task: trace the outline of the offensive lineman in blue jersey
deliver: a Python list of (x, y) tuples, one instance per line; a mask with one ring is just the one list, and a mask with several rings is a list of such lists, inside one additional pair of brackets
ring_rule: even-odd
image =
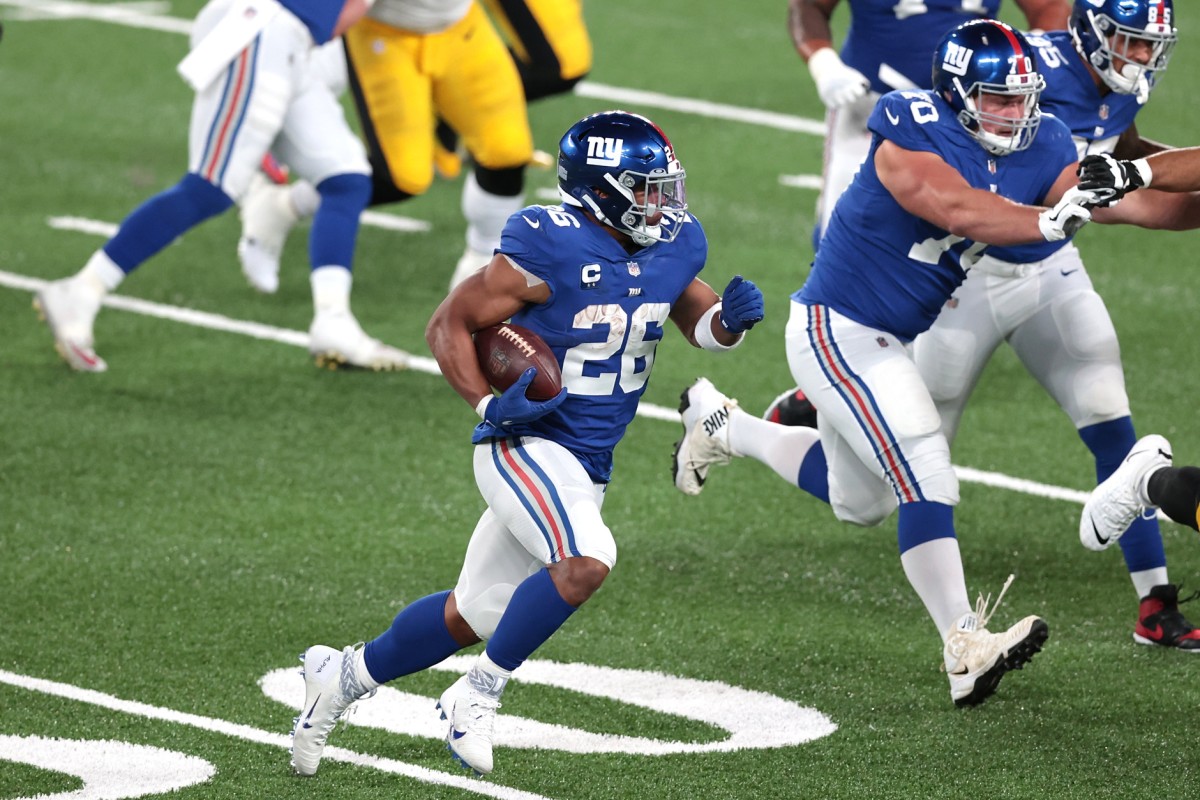
[[(795, 48), (806, 62), (826, 111), (827, 130), (822, 184), (813, 236), (814, 249), (825, 229), (837, 201), (868, 154), (872, 140), (866, 121), (879, 97), (890, 90), (929, 88), (929, 56), (945, 33), (968, 20), (997, 17), (1002, 0), (849, 0), (850, 24), (840, 55), (833, 49), (830, 20), (840, 0), (789, 0), (788, 26)], [(1015, 0), (1030, 29), (1052, 30), (1066, 27), (1070, 0)]]
[(321, 203), (310, 233), (311, 284), (315, 306), (308, 349), (320, 365), (346, 364), (377, 369), (402, 368), (406, 355), (368, 336), (350, 311), (351, 271), (360, 214), (370, 197), (370, 169), (365, 152), (328, 87), (314, 79), (306, 67), (316, 46), (336, 38), (363, 16), (372, 0), (210, 0), (198, 14), (191, 35), (192, 50), (178, 69), (195, 90), (188, 141), (188, 171), (177, 184), (144, 202), (123, 221), (117, 233), (72, 277), (49, 283), (33, 301), (50, 326), (58, 352), (74, 370), (102, 373), (108, 366), (94, 351), (94, 322), (104, 298), (141, 264), (196, 225), (223, 212), (244, 195), (265, 154), (274, 147), (298, 173), (314, 184)]
[[(952, 444), (966, 404), (992, 354), (1004, 341), (1071, 419), (1095, 460), (1097, 481), (1104, 481), (1118, 468), (1137, 441), (1124, 380), (1116, 331), (1103, 301), (1094, 290), (1077, 248), (1067, 240), (988, 249), (941, 311), (934, 325), (914, 343), (914, 359), (935, 401), (946, 439)], [(1114, 153), (1120, 158), (1137, 158), (1164, 148), (1139, 136), (1134, 119), (1166, 67), (1176, 38), (1172, 0), (1076, 0), (1068, 30), (1030, 37), (1046, 82), (1039, 106), (1070, 127), (1079, 159), (1090, 153)], [(1169, 582), (1164, 547), (1156, 517), (1137, 519), (1119, 543), (1140, 605), (1133, 636), (1137, 643), (1200, 651), (1200, 631), (1178, 611), (1178, 587)], [(1085, 529), (1082, 543), (1093, 550), (1108, 547)]]
[[(839, 519), (863, 525), (877, 525), (899, 506), (899, 538), (902, 567), (941, 635), (952, 700), (959, 706), (979, 704), (994, 692), (1003, 673), (1026, 663), (1048, 638), (1046, 622), (1029, 615), (1003, 633), (989, 633), (986, 601), (971, 609), (952, 518), (959, 491), (937, 411), (906, 346), (927, 327), (986, 246), (1065, 239), (1090, 218), (1089, 207), (1111, 197), (1075, 188), (1075, 152), (1067, 127), (1038, 111), (1037, 98), (1044, 84), (1028, 40), (1004, 23), (987, 20), (967, 23), (945, 35), (934, 56), (934, 91), (888, 93), (872, 113), (873, 152), (838, 205), (808, 281), (796, 292), (787, 329), (787, 352), (794, 379), (819, 411), (819, 430), (779, 425), (748, 415), (703, 378), (686, 391), (682, 409), (685, 435), (676, 448), (676, 486), (687, 494), (699, 493), (710, 466), (743, 455), (765, 462), (783, 479), (830, 503)], [(1200, 222), (1200, 205), (1193, 198), (1160, 194), (1153, 200), (1093, 212), (1106, 221), (1185, 228)]]
[[(570, 128), (560, 142), (558, 173), (562, 206), (526, 208), (508, 219), (499, 249), (488, 265), (455, 288), (432, 315), (426, 338), (448, 382), (483, 418), (473, 437), (476, 481), (488, 505), (471, 538), (456, 588), (422, 598), (402, 610), (388, 630), (359, 650), (314, 646), (305, 653), (307, 697), (294, 737), (294, 765), (302, 775), (316, 772), (329, 730), (348, 705), (383, 683), (432, 666), (462, 648), (486, 638), (487, 648), (470, 671), (444, 692), (438, 705), (449, 724), (446, 743), (457, 760), (481, 775), (493, 770), (492, 729), (501, 694), (511, 674), (599, 587), (616, 561), (616, 543), (600, 512), (612, 465), (612, 451), (634, 415), (669, 318), (694, 345), (716, 352), (731, 350), (763, 315), (763, 297), (754, 284), (735, 276), (720, 298), (698, 276), (708, 255), (702, 225), (688, 213), (682, 168), (666, 135), (647, 118), (612, 110), (586, 117)], [(537, 403), (524, 396), (534, 370), (496, 398), (478, 366), (472, 333), (509, 318), (543, 336), (561, 362), (564, 390), (555, 398)]]

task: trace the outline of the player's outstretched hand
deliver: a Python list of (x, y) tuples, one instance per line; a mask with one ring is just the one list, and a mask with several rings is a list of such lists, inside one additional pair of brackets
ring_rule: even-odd
[(501, 394), (490, 401), (484, 412), (484, 421), (499, 429), (503, 429), (519, 423), (529, 422), (550, 413), (566, 399), (567, 391), (565, 387), (555, 396), (545, 401), (535, 401), (526, 397), (526, 390), (537, 373), (537, 367), (530, 367), (524, 371), (517, 381)]
[(838, 109), (863, 97), (870, 88), (870, 83), (862, 73), (855, 69), (846, 65), (832, 48), (826, 47), (820, 49), (809, 58), (808, 65), (822, 103), (830, 110)]
[(1093, 193), (1074, 186), (1066, 191), (1056, 205), (1039, 213), (1039, 228), (1046, 241), (1058, 241), (1075, 235), (1091, 218), (1091, 208), (1101, 204), (1102, 200)]
[(1118, 160), (1107, 154), (1086, 155), (1077, 168), (1077, 174), (1080, 178), (1079, 189), (1093, 192), (1106, 201), (1101, 204), (1105, 206), (1114, 204), (1131, 191), (1144, 187), (1148, 181), (1134, 161)]
[(764, 318), (764, 301), (762, 293), (753, 282), (745, 279), (740, 275), (736, 275), (726, 287), (722, 296), (722, 307), (720, 313), (720, 323), (730, 333), (739, 334), (751, 328)]

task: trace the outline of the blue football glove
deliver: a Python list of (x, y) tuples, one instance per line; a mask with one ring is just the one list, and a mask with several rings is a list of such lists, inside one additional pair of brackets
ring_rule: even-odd
[(550, 413), (566, 399), (567, 389), (562, 389), (559, 394), (549, 400), (541, 401), (532, 400), (526, 397), (526, 390), (537, 373), (536, 367), (530, 367), (524, 371), (514, 384), (489, 403), (485, 410), (484, 421), (500, 432), (513, 425), (532, 421)]
[(740, 275), (736, 275), (726, 287), (722, 296), (722, 308), (720, 312), (720, 322), (727, 331), (734, 334), (739, 334), (751, 328), (764, 318), (764, 299), (762, 293), (752, 281), (746, 280)]

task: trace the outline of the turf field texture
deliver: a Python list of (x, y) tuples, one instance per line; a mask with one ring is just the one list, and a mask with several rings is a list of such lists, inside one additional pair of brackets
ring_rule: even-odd
[[(710, 235), (709, 282), (720, 288), (737, 272), (756, 280), (767, 294), (767, 318), (738, 352), (714, 358), (667, 334), (639, 417), (621, 445), (604, 513), (620, 544), (620, 562), (599, 594), (539, 651), (505, 696), (494, 775), (479, 782), (449, 761), (432, 704), (464, 662), (395, 682), (335, 732), (329, 758), (313, 780), (290, 775), (286, 748), (300, 682), (295, 655), (316, 642), (340, 646), (376, 636), (406, 603), (454, 584), (466, 541), (483, 507), (470, 472), (472, 412), (430, 369), (422, 332), (462, 248), (458, 181), (438, 181), (424, 197), (384, 210), (430, 224), (426, 234), (363, 228), (352, 305), (367, 331), (415, 354), (414, 369), (394, 374), (321, 372), (297, 345), (312, 316), (303, 235), (290, 238), (279, 294), (265, 298), (246, 287), (233, 252), (239, 227), (233, 211), (185, 235), (120, 287), (137, 308), (105, 308), (95, 329), (108, 374), (71, 374), (29, 307), (36, 282), (72, 274), (135, 204), (174, 182), (184, 167), (190, 92), (174, 73), (197, 2), (114, 4), (0, 0), (0, 450), (0, 799), (105, 789), (104, 797), (255, 798), (925, 798), (1171, 798), (1192, 795), (1200, 769), (1194, 737), (1200, 658), (1132, 643), (1137, 602), (1118, 552), (1084, 552), (1076, 535), (1080, 499), (1093, 482), (1091, 460), (1066, 418), (1006, 350), (991, 363), (964, 420), (953, 458), (965, 470), (958, 530), (971, 592), (995, 593), (1010, 573), (1017, 575), (994, 625), (1036, 612), (1050, 623), (1048, 647), (977, 710), (953, 708), (936, 633), (899, 567), (893, 519), (876, 529), (852, 528), (754, 462), (718, 469), (698, 499), (676, 493), (668, 472), (679, 392), (703, 374), (757, 413), (790, 382), (781, 342), (790, 294), (808, 271), (814, 192), (801, 186), (821, 169), (820, 103), (786, 33), (784, 2), (587, 0), (596, 67), (577, 93), (531, 106), (536, 144), (550, 151), (571, 121), (614, 105), (649, 114), (669, 132), (688, 171), (689, 202)], [(1078, 241), (1119, 333), (1137, 429), (1167, 435), (1180, 463), (1200, 463), (1195, 331), (1197, 235), (1090, 226)], [(1179, 145), (1196, 143), (1200, 124), (1192, 85), (1200, 70), (1200, 24), (1181, 6), (1180, 47), (1138, 126), (1146, 136)], [(1172, 580), (1200, 588), (1200, 545), (1191, 529), (1163, 524)], [(553, 173), (529, 172), (530, 202), (548, 202)]]

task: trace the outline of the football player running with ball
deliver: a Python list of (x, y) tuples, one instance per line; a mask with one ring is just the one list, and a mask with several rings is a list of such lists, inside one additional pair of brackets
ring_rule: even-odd
[[(427, 340), (448, 382), (483, 419), (473, 435), (475, 479), (488, 507), (472, 533), (456, 588), (416, 600), (399, 613), (390, 628), (360, 649), (313, 646), (305, 654), (307, 696), (294, 734), (293, 765), (301, 775), (315, 774), (330, 730), (348, 705), (382, 684), (429, 667), (483, 639), (488, 644), (471, 670), (443, 693), (438, 706), (448, 722), (447, 744), (455, 759), (482, 775), (493, 770), (493, 722), (510, 675), (598, 589), (616, 562), (617, 547), (600, 511), (613, 467), (613, 450), (634, 416), (669, 319), (693, 345), (718, 353), (733, 349), (763, 316), (763, 296), (754, 284), (735, 276), (720, 297), (698, 276), (707, 259), (707, 237), (686, 203), (684, 171), (665, 133), (646, 118), (617, 110), (590, 115), (573, 125), (560, 140), (558, 174), (562, 205), (528, 207), (508, 218), (496, 256), (449, 294), (427, 325)], [(478, 363), (472, 333), (508, 319), (542, 336), (561, 365), (563, 392), (550, 400), (532, 401), (524, 395), (531, 373), (495, 397)]]
[(987, 19), (964, 24), (945, 35), (934, 56), (934, 91), (889, 93), (882, 98), (869, 120), (875, 138), (870, 157), (838, 204), (808, 280), (794, 295), (785, 343), (793, 377), (819, 413), (819, 429), (784, 426), (748, 415), (703, 378), (685, 392), (682, 410), (685, 434), (676, 451), (676, 486), (687, 494), (699, 493), (710, 466), (743, 455), (765, 462), (784, 479), (830, 504), (840, 520), (875, 526), (897, 509), (901, 565), (941, 635), (952, 700), (960, 706), (980, 703), (994, 692), (1003, 674), (1026, 663), (1047, 639), (1048, 627), (1042, 619), (1029, 615), (1002, 633), (989, 633), (986, 603), (971, 610), (954, 522), (959, 487), (934, 401), (911, 355), (909, 343), (926, 330), (986, 247), (1066, 239), (1094, 214), (1100, 219), (1166, 227), (1194, 227), (1200, 217), (1200, 205), (1191, 196), (1159, 194), (1149, 202), (1088, 211), (1111, 198), (1111, 192), (1088, 193), (1076, 187), (1076, 156), (1069, 129), (1055, 118), (1039, 114), (1038, 97), (1044, 85), (1030, 42), (1006, 24)]

